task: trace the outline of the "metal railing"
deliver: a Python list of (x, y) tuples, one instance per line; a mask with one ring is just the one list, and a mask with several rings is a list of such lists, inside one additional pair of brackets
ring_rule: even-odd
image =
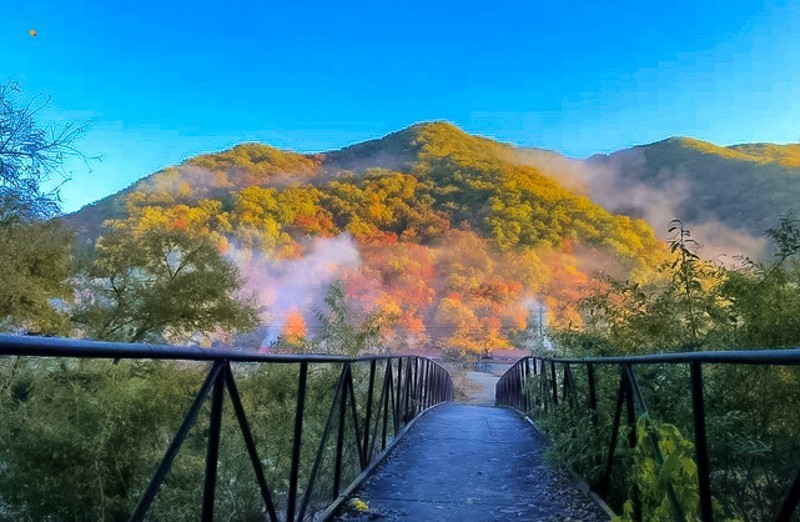
[[(684, 392), (688, 388), (691, 398), (691, 427), (694, 437), (694, 460), (697, 467), (697, 486), (700, 518), (705, 521), (713, 521), (716, 509), (711, 484), (712, 469), (709, 463), (709, 444), (707, 431), (706, 394), (704, 387), (704, 368), (726, 366), (800, 367), (800, 350), (751, 350), (741, 351), (701, 352), (618, 357), (572, 358), (525, 357), (516, 362), (497, 382), (495, 392), (496, 404), (513, 408), (531, 417), (535, 422), (544, 421), (554, 412), (568, 409), (573, 423), (583, 418), (594, 433), (596, 468), (600, 470), (599, 479), (592, 482), (591, 487), (604, 498), (608, 494), (618, 445), (624, 406), (628, 431), (628, 446), (631, 450), (637, 446), (637, 423), (643, 421), (654, 461), (660, 466), (664, 458), (659, 449), (658, 435), (651, 425), (652, 419), (634, 369), (648, 365), (659, 365), (679, 369), (688, 367), (688, 378), (682, 386)], [(779, 503), (779, 509), (773, 514), (774, 520), (785, 521), (797, 519), (796, 509), (800, 500), (800, 472), (798, 472)], [(599, 401), (604, 399), (614, 406), (608, 442), (603, 448), (600, 438)], [(683, 506), (678, 502), (672, 483), (667, 483), (666, 493), (674, 520), (686, 520)], [(641, 521), (643, 517), (636, 480), (630, 485), (634, 518)], [(598, 395), (598, 371), (604, 367), (607, 377), (605, 390), (612, 392), (603, 398)], [(609, 386), (614, 378), (613, 366), (618, 368), (618, 386)], [(651, 378), (659, 372), (651, 372)]]
[[(210, 394), (210, 407), (202, 500), (202, 521), (212, 521), (214, 514), (224, 397), (227, 393), (254, 472), (266, 516), (271, 521), (285, 520), (291, 522), (315, 518), (329, 518), (345, 497), (366, 478), (418, 415), (437, 404), (451, 400), (453, 389), (451, 378), (443, 367), (431, 359), (417, 356), (387, 356), (275, 355), (200, 348), (129, 344), (0, 335), (0, 357), (22, 357), (156, 360), (208, 362), (210, 367), (185, 416), (130, 517), (134, 521), (144, 520), (188, 434)], [(281, 518), (258, 451), (255, 438), (239, 392), (232, 367), (236, 363), (252, 363), (275, 365), (294, 365), (298, 367), (294, 419), (287, 493)], [(319, 365), (340, 367), (329, 409), (305, 487), (300, 484), (301, 458), (309, 369)], [(330, 503), (312, 513), (312, 497), (319, 484), (323, 456), (330, 447), (335, 453), (333, 472), (329, 473)], [(347, 486), (343, 485), (344, 452), (349, 441), (357, 457), (360, 474)], [(354, 366), (363, 364), (366, 392), (355, 393)], [(344, 432), (348, 424), (354, 432), (348, 435)]]

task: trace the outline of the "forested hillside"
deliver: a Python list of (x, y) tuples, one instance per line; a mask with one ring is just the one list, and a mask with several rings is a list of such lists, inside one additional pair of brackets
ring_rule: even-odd
[[(680, 219), (692, 225), (700, 234), (699, 240), (722, 245), (724, 250), (740, 249), (745, 252), (727, 252), (733, 254), (759, 255), (764, 231), (775, 224), (780, 216), (795, 208), (800, 197), (800, 145), (747, 144), (722, 147), (690, 138), (673, 138), (616, 152), (608, 156), (596, 155), (585, 162), (595, 178), (593, 196), (609, 209), (647, 218), (655, 229), (663, 229), (671, 219)], [(655, 212), (653, 207), (660, 207), (661, 212)], [(645, 192), (649, 197), (639, 198)]]
[[(640, 279), (663, 260), (665, 251), (646, 222), (612, 214), (582, 194), (568, 189), (539, 169), (516, 160), (513, 147), (466, 134), (449, 123), (420, 124), (388, 136), (328, 154), (302, 155), (249, 143), (218, 154), (202, 155), (148, 177), (129, 188), (65, 219), (90, 240), (112, 229), (144, 229), (154, 226), (178, 229), (215, 241), (219, 249), (236, 260), (266, 309), (263, 322), (273, 328), (272, 338), (292, 324), (282, 337), (310, 336), (318, 326), (313, 311), (320, 301), (320, 286), (341, 279), (348, 304), (362, 313), (381, 316), (391, 342), (418, 347), (442, 348), (463, 353), (508, 347), (533, 327), (532, 318), (545, 317), (552, 325), (580, 324), (575, 308), (577, 287), (599, 268)], [(303, 263), (304, 258), (332, 256), (325, 270), (298, 275), (312, 280), (306, 284), (286, 284), (273, 273)], [(340, 260), (325, 248), (354, 249), (356, 259)]]

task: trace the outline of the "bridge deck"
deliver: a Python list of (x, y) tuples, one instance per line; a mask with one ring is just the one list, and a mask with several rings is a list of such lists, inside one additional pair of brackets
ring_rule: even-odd
[(356, 495), (369, 504), (369, 512), (359, 515), (352, 511), (340, 516), (339, 520), (457, 520), (461, 522), (500, 520), (572, 520), (591, 521), (608, 520), (607, 516), (563, 475), (554, 470), (543, 461), (543, 440), (533, 429), (510, 410), (490, 407), (444, 404), (418, 421), (395, 449), (385, 464)]

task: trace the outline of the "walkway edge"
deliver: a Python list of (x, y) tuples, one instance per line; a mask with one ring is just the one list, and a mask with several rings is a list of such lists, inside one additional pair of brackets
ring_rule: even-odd
[(319, 515), (314, 517), (314, 520), (327, 521), (333, 517), (347, 498), (357, 489), (361, 487), (366, 480), (370, 477), (377, 467), (383, 463), (395, 447), (402, 439), (409, 430), (415, 425), (417, 421), (425, 416), (431, 411), (450, 402), (446, 401), (434, 405), (422, 411), (404, 426), (397, 436), (389, 443), (382, 453), (359, 474), (356, 478), (337, 498), (328, 508)]
[[(600, 496), (592, 490), (588, 483), (570, 466), (563, 466), (565, 470), (569, 473), (574, 483), (586, 494), (592, 499), (594, 503), (608, 515), (612, 519), (619, 517)], [(518, 414), (549, 444), (549, 442), (546, 434), (534, 420), (523, 412), (512, 407), (508, 406), (500, 406)]]

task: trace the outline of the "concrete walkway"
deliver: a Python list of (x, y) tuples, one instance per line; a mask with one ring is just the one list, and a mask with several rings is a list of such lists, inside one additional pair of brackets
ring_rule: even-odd
[(466, 379), (469, 396), (464, 399), (467, 404), (479, 406), (494, 406), (494, 401), (495, 386), (500, 377), (485, 372), (475, 371), (467, 371), (465, 375)]
[(383, 466), (355, 495), (369, 505), (369, 512), (359, 514), (351, 510), (341, 515), (337, 520), (490, 521), (510, 520), (583, 521), (609, 520), (603, 512), (568, 480), (543, 461), (543, 444), (539, 435), (513, 412), (507, 409), (453, 404), (445, 404), (428, 413), (413, 426)]

